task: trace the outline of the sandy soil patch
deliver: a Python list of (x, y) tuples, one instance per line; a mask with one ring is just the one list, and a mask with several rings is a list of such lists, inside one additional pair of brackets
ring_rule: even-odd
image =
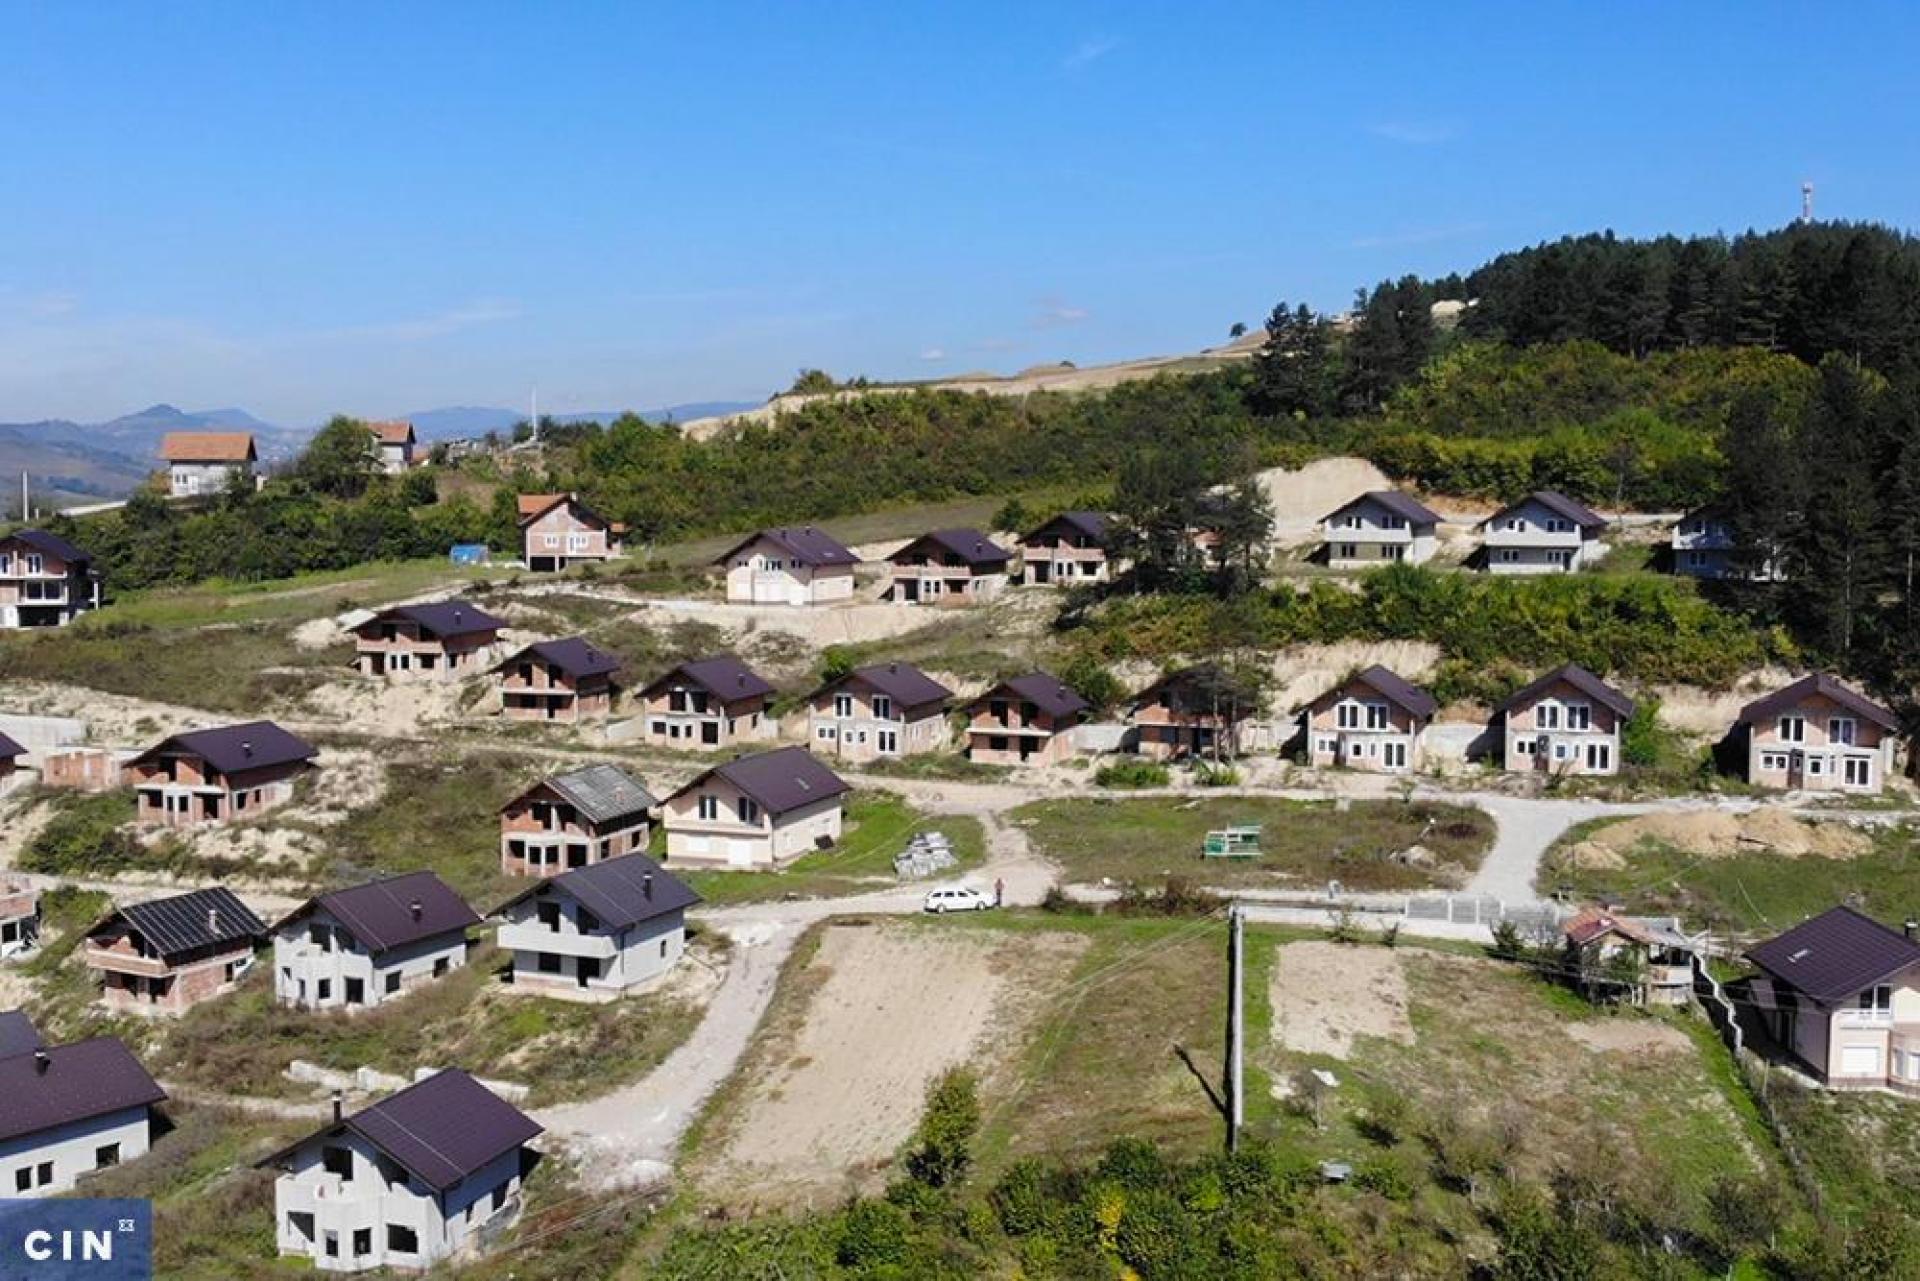
[(1417, 641), (1374, 642), (1350, 642), (1291, 645), (1270, 660), (1274, 679), (1271, 706), (1288, 712), (1309, 702), (1351, 672), (1377, 663), (1416, 683), (1430, 674), (1443, 656), (1439, 645)]
[(643, 622), (650, 613), (665, 621), (695, 620), (744, 634), (762, 628), (794, 634), (816, 647), (891, 638), (927, 625), (931, 621), (926, 610), (876, 603), (861, 603), (828, 607), (760, 606), (696, 600), (654, 601), (634, 619)]
[(1575, 1041), (1594, 1051), (1642, 1055), (1685, 1053), (1691, 1049), (1691, 1042), (1680, 1030), (1667, 1024), (1643, 1019), (1617, 1018), (1581, 1021), (1566, 1026), (1567, 1034)]
[(1339, 457), (1316, 460), (1297, 470), (1274, 468), (1259, 473), (1258, 480), (1272, 504), (1274, 513), (1274, 537), (1282, 542), (1318, 536), (1318, 523), (1329, 513), (1364, 493), (1393, 487), (1388, 477), (1374, 464), (1359, 458)]
[(1048, 989), (1065, 976), (1087, 940), (1071, 934), (1005, 936), (987, 932), (890, 925), (831, 927), (807, 965), (807, 976), (820, 982), (779, 1062), (758, 1069), (718, 1162), (716, 1184), (776, 1190), (777, 1195), (839, 1189), (887, 1166), (918, 1122), (927, 1085), (945, 1069), (970, 1061), (988, 1082), (1011, 1061)]
[(1741, 709), (1755, 698), (1791, 683), (1794, 674), (1780, 668), (1767, 668), (1745, 675), (1726, 691), (1712, 691), (1685, 685), (1659, 685), (1651, 691), (1660, 699), (1658, 718), (1662, 724), (1678, 732), (1717, 742), (1735, 722)]
[[(347, 672), (337, 680), (313, 688), (302, 699), (307, 711), (318, 718), (340, 722), (343, 728), (384, 737), (406, 737), (416, 735), (423, 725), (459, 719), (471, 685), (485, 677), (471, 677), (458, 681), (422, 680), (388, 680)], [(491, 711), (497, 704), (484, 697), (472, 706), (478, 712)]]
[(1410, 1044), (1415, 1037), (1409, 1015), (1409, 991), (1400, 954), (1390, 949), (1313, 940), (1288, 943), (1277, 950), (1269, 987), (1273, 1039), (1291, 1051), (1346, 1058), (1358, 1037), (1379, 1037)]
[(87, 727), (87, 742), (98, 745), (145, 747), (168, 735), (219, 722), (212, 713), (79, 687), (35, 682), (10, 682), (0, 686), (0, 706), (21, 714), (69, 717), (81, 720)]
[(1872, 842), (1866, 834), (1842, 823), (1807, 821), (1780, 807), (1762, 807), (1749, 812), (1707, 811), (1647, 814), (1601, 827), (1586, 839), (1567, 847), (1560, 860), (1567, 866), (1596, 870), (1612, 870), (1627, 866), (1627, 855), (1641, 840), (1652, 839), (1707, 859), (1759, 853), (1790, 857), (1854, 858), (1871, 850)]

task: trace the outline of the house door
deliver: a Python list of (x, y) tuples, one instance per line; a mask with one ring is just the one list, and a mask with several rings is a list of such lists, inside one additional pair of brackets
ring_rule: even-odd
[(1607, 743), (1589, 743), (1586, 748), (1586, 766), (1590, 771), (1605, 772), (1611, 770), (1611, 745)]
[(704, 744), (713, 745), (719, 743), (719, 723), (715, 720), (708, 720), (701, 725), (701, 740)]
[(751, 839), (735, 838), (728, 842), (728, 864), (734, 866), (751, 866), (754, 843)]
[(1392, 770), (1405, 769), (1407, 765), (1407, 745), (1402, 742), (1387, 742), (1382, 745), (1383, 753), (1383, 767)]
[(1877, 1077), (1882, 1075), (1880, 1053), (1880, 1047), (1873, 1045), (1849, 1045), (1841, 1048), (1840, 1072), (1843, 1076), (1852, 1077), (1870, 1076)]
[(386, 668), (386, 656), (384, 652), (374, 651), (368, 655), (370, 673), (377, 676), (384, 675)]
[(1843, 781), (1845, 786), (1863, 788), (1871, 786), (1872, 772), (1870, 759), (1863, 757), (1848, 757), (1843, 760)]
[(588, 987), (591, 981), (600, 977), (601, 965), (599, 958), (576, 958), (576, 982), (578, 987), (583, 988)]
[(919, 599), (919, 579), (912, 577), (908, 577), (901, 580), (900, 584), (902, 600), (908, 603), (916, 603)]

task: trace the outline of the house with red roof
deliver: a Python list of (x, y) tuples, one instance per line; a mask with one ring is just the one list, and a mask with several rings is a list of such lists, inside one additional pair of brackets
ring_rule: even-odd
[(175, 498), (215, 495), (225, 492), (235, 475), (250, 476), (257, 459), (254, 437), (248, 432), (180, 431), (165, 433), (159, 453), (168, 466), (169, 492)]
[(413, 423), (406, 420), (382, 420), (366, 422), (378, 464), (382, 472), (392, 475), (404, 473), (416, 464), (418, 443)]
[(897, 604), (957, 607), (979, 604), (998, 596), (1007, 583), (1010, 554), (977, 529), (959, 528), (930, 531), (907, 543), (889, 557), (890, 580), (883, 597)]
[(732, 654), (719, 654), (679, 664), (653, 681), (639, 695), (643, 741), (654, 746), (717, 748), (769, 739), (777, 735), (778, 722), (769, 709), (776, 688)]
[(1814, 673), (1750, 703), (1741, 710), (1735, 726), (1735, 737), (1743, 738), (1748, 781), (1758, 787), (1877, 794), (1894, 768), (1900, 722), (1892, 711), (1825, 673)]
[(520, 495), (517, 501), (518, 524), (523, 540), (523, 560), (530, 572), (558, 572), (574, 564), (609, 561), (621, 555), (625, 526), (598, 513), (573, 493)]
[(890, 662), (858, 668), (830, 681), (809, 696), (809, 739), (814, 750), (843, 760), (859, 762), (912, 755), (939, 749), (950, 739), (947, 718), (953, 692), (909, 663)]
[(509, 719), (573, 724), (591, 720), (605, 720), (611, 712), (617, 689), (615, 678), (622, 665), (619, 657), (579, 636), (539, 642), (524, 647), (494, 667), (493, 672), (498, 676), (503, 716)]
[(91, 554), (58, 535), (35, 529), (19, 529), (0, 537), (0, 630), (61, 626), (102, 603), (102, 575)]
[(966, 755), (972, 760), (988, 764), (1021, 765), (1051, 764), (1072, 757), (1078, 749), (1076, 731), (1090, 710), (1086, 700), (1056, 677), (1042, 670), (1002, 680), (966, 705)]
[(135, 791), (137, 820), (144, 824), (183, 827), (222, 823), (255, 814), (291, 800), (296, 782), (311, 769), (318, 750), (298, 736), (264, 720), (171, 735), (128, 761), (122, 775)]
[(1538, 491), (1500, 509), (1481, 523), (1483, 566), (1486, 572), (1498, 574), (1534, 574), (1573, 572), (1604, 557), (1608, 549), (1602, 539), (1606, 526), (1605, 519), (1574, 499), (1553, 491)]
[(1495, 709), (1504, 748), (1503, 764), (1506, 771), (1536, 773), (1554, 776), (1613, 776), (1620, 767), (1622, 727), (1633, 715), (1634, 703), (1628, 696), (1578, 664), (1568, 663), (1548, 672), (1515, 692)]
[(1751, 948), (1745, 955), (1761, 973), (1736, 985), (1775, 1043), (1791, 1054), (1814, 1079), (1835, 1088), (1885, 1088), (1920, 1097), (1920, 946), (1910, 921), (1903, 930), (1891, 928), (1851, 907), (1835, 907)]
[(840, 603), (853, 599), (858, 555), (815, 525), (764, 528), (741, 540), (717, 558), (715, 563), (724, 573), (726, 599), (731, 603), (803, 606)]
[(355, 668), (368, 675), (392, 678), (448, 679), (482, 670), (493, 653), (506, 622), (463, 600), (453, 600), (391, 607), (377, 612), (350, 629), (356, 640)]
[(316, 896), (273, 925), (274, 992), (279, 1004), (312, 1010), (372, 1008), (466, 965), (469, 929), (480, 924), (480, 918), (460, 896), (430, 871), (415, 871)]
[(667, 853), (671, 863), (742, 869), (780, 867), (814, 850), (830, 848), (841, 836), (845, 800), (851, 786), (802, 747), (785, 747), (736, 759), (703, 772), (662, 804), (662, 822), (667, 835)]
[(1410, 495), (1394, 489), (1364, 493), (1324, 516), (1321, 521), (1326, 563), (1336, 569), (1364, 569), (1395, 562), (1421, 564), (1431, 559), (1437, 547), (1438, 515)]
[(525, 1177), (535, 1165), (530, 1144), (543, 1127), (457, 1067), (433, 1074), (349, 1116), (336, 1100), (331, 1122), (258, 1162), (257, 1168), (278, 1170), (274, 1186), (276, 1244), (280, 1255), (309, 1259), (316, 1269), (339, 1273), (380, 1268), (419, 1273), (445, 1261), (474, 1257), (520, 1215)]
[(1689, 1004), (1693, 988), (1692, 958), (1697, 943), (1682, 932), (1678, 920), (1625, 916), (1601, 907), (1585, 907), (1562, 921), (1559, 927), (1567, 969), (1572, 980), (1596, 998), (1640, 1005), (1677, 1006)]
[(1433, 696), (1384, 667), (1375, 664), (1357, 672), (1320, 694), (1302, 710), (1306, 760), (1320, 767), (1340, 766), (1371, 773), (1407, 773), (1420, 769), (1424, 734), (1439, 707)]

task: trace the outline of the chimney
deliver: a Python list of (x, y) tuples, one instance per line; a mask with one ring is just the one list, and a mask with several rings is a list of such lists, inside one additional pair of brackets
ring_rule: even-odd
[(643, 875), (643, 892), (645, 897), (650, 901), (653, 896), (653, 878), (651, 873), (647, 873)]
[(209, 933), (217, 935), (219, 931), (219, 916), (217, 907), (209, 907), (207, 914), (207, 925)]
[(240, 745), (243, 755), (249, 758), (253, 755), (252, 745), (250, 740), (242, 740)]
[(890, 661), (888, 665), (889, 672), (897, 674), (898, 670), (898, 665), (897, 661)]
[(1903, 931), (1906, 938), (1911, 941), (1916, 939), (1916, 935), (1920, 935), (1920, 921), (1910, 915), (1904, 922)]
[(423, 917), (423, 903), (417, 898), (410, 901), (409, 908), (410, 913), (413, 920), (418, 921)]
[(34, 1052), (34, 1059), (36, 1074), (45, 1075), (51, 1066), (51, 1059), (45, 1049), (36, 1048)]
[(333, 1121), (336, 1125), (343, 1120), (343, 1092), (337, 1089), (331, 1093), (332, 1117)]

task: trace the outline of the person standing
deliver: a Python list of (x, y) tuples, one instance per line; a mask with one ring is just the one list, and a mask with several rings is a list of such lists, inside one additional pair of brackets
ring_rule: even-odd
[(1004, 898), (1004, 879), (997, 876), (994, 885), (994, 906), (997, 908), (1003, 906)]

